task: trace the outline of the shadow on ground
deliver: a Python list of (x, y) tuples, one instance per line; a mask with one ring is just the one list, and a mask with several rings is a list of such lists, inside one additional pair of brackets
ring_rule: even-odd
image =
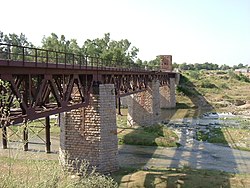
[[(117, 175), (115, 180), (123, 187), (131, 187), (135, 186), (144, 187), (153, 187), (157, 186), (164, 187), (177, 187), (177, 183), (179, 186), (192, 187), (231, 187), (229, 179), (233, 177), (227, 173), (223, 173), (222, 171), (237, 172), (237, 163), (235, 162), (234, 155), (229, 148), (223, 150), (224, 147), (229, 147), (225, 138), (226, 137), (221, 138), (225, 146), (220, 147), (223, 151), (223, 155), (230, 159), (232, 164), (230, 166), (231, 170), (224, 166), (224, 163), (216, 167), (213, 166), (213, 163), (220, 159), (220, 155), (217, 155), (217, 152), (211, 153), (212, 144), (196, 141), (188, 140), (187, 136), (189, 132), (189, 125), (200, 123), (197, 119), (203, 112), (211, 111), (215, 112), (215, 110), (203, 96), (196, 90), (194, 85), (189, 81), (187, 77), (182, 76), (178, 88), (178, 90), (182, 92), (189, 97), (196, 108), (186, 109), (182, 117), (182, 124), (187, 124), (186, 128), (181, 129), (180, 139), (181, 147), (168, 150), (170, 154), (168, 156), (168, 151), (163, 151), (168, 149), (153, 147), (140, 146), (136, 147), (126, 145), (120, 146), (119, 150), (120, 166), (125, 169), (127, 169), (127, 174), (135, 169), (140, 169), (144, 171), (131, 172), (129, 176)], [(170, 119), (178, 113), (178, 109), (172, 110), (163, 109), (162, 112), (163, 114), (161, 118), (165, 121)], [(212, 176), (208, 171), (201, 172), (194, 169), (213, 169), (220, 170), (217, 172), (212, 172)], [(126, 135), (129, 137), (133, 136), (133, 132)], [(136, 181), (142, 182), (138, 185), (136, 183)], [(218, 176), (220, 179), (216, 180), (214, 179)]]

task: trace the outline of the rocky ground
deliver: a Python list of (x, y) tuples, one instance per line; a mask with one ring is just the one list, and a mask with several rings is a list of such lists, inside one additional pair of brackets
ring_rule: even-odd
[[(130, 146), (128, 145), (120, 146), (119, 157), (122, 165), (127, 166), (140, 166), (144, 169), (149, 169), (153, 167), (160, 168), (166, 167), (169, 168), (178, 168), (187, 166), (192, 168), (203, 169), (212, 169), (235, 173), (250, 173), (250, 152), (241, 150), (234, 146), (238, 146), (242, 148), (249, 148), (250, 135), (250, 131), (249, 117), (244, 114), (244, 116), (240, 115), (235, 115), (231, 113), (205, 113), (199, 116), (201, 117), (191, 118), (193, 117), (185, 118), (172, 118), (170, 121), (166, 120), (162, 121), (163, 124), (173, 130), (178, 135), (179, 139), (180, 147), (176, 148), (153, 147), (139, 146)], [(223, 138), (224, 129), (237, 131), (241, 129), (245, 135), (249, 142), (243, 142), (242, 139), (233, 139), (233, 142), (229, 141), (227, 135)], [(221, 143), (209, 143), (209, 139), (217, 136), (219, 130), (223, 130), (218, 136)], [(201, 132), (204, 137), (203, 139), (199, 138)], [(231, 137), (236, 136), (231, 134)]]
[[(190, 118), (176, 119), (168, 121), (161, 122), (174, 131), (179, 137), (179, 141), (181, 145), (185, 145), (192, 142), (197, 141), (204, 141), (206, 142), (211, 140), (217, 136), (223, 136), (223, 134), (219, 135), (223, 130), (228, 128), (231, 129), (238, 129), (246, 132), (246, 138), (243, 138), (248, 141), (250, 138), (250, 119), (245, 115), (235, 115), (231, 113), (204, 113), (201, 117), (195, 118)], [(250, 147), (249, 142), (240, 141), (232, 143), (228, 142), (225, 138), (220, 138), (220, 140), (224, 145), (232, 147), (238, 146), (239, 147), (246, 147), (244, 148)], [(185, 139), (182, 138), (185, 137)], [(215, 141), (210, 141), (213, 142)]]

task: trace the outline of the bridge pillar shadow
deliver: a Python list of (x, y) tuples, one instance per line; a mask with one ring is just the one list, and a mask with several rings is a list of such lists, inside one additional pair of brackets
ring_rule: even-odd
[(118, 160), (118, 144), (116, 120), (115, 93), (114, 84), (100, 84), (94, 91), (90, 98), (89, 106), (85, 108), (76, 109), (69, 112), (64, 112), (61, 121), (60, 145), (59, 156), (61, 164), (71, 170), (78, 171), (81, 167), (81, 163), (85, 160), (89, 161), (91, 166), (96, 166), (97, 171), (104, 173), (115, 171), (119, 169)]
[(160, 102), (159, 85), (159, 81), (153, 80), (155, 81), (150, 82), (148, 87), (146, 91), (145, 91), (130, 95), (127, 100), (128, 110), (127, 123), (129, 126), (140, 125), (146, 126), (155, 124), (159, 121), (160, 113)]

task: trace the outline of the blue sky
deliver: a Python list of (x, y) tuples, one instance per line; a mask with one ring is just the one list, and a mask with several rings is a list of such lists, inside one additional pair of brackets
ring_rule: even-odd
[(0, 25), (0, 30), (6, 33), (24, 33), (30, 41), (39, 46), (43, 35), (47, 36), (53, 32), (59, 35), (64, 34), (67, 39), (76, 38), (80, 46), (85, 40), (103, 37), (105, 33), (109, 32), (113, 40), (127, 39), (140, 50), (138, 57), (143, 60), (149, 60), (153, 59), (158, 55), (173, 55), (173, 61), (179, 63), (199, 63), (210, 62), (220, 64), (227, 64), (232, 65), (241, 63), (250, 65), (250, 0), (87, 0), (12, 0), (6, 1), (2, 0), (1, 4), (0, 13), (1, 20)]

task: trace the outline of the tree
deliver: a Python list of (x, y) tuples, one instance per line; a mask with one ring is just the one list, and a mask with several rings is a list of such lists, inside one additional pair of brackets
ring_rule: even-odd
[[(47, 37), (44, 36), (42, 40), (42, 48), (48, 50), (49, 50), (48, 55), (50, 61), (55, 62), (56, 59), (59, 63), (64, 63), (66, 60), (66, 63), (79, 63), (80, 59), (79, 58), (74, 56), (73, 54), (80, 55), (84, 55), (82, 50), (79, 46), (76, 39), (66, 40), (66, 37), (63, 35), (60, 36), (60, 39), (55, 33), (51, 33), (51, 35)], [(45, 57), (47, 52), (45, 51), (41, 52), (40, 52), (43, 57)], [(55, 52), (50, 52), (53, 51)]]
[(172, 65), (173, 69), (178, 69), (179, 67), (179, 66), (175, 61)]
[(182, 70), (188, 70), (189, 68), (188, 64), (185, 62), (181, 64), (180, 63), (179, 68)]
[(153, 60), (151, 60), (147, 62), (147, 67), (152, 70), (155, 70), (160, 68), (161, 58), (162, 57), (158, 56)]
[(221, 70), (227, 70), (231, 69), (231, 67), (225, 64), (222, 65), (218, 68)]
[(127, 65), (134, 62), (138, 52), (139, 52), (139, 49), (134, 46), (131, 47), (131, 43), (126, 39), (123, 39), (119, 41), (111, 40), (110, 39), (110, 34), (106, 33), (103, 38), (99, 38), (91, 40), (89, 39), (85, 41), (83, 46), (82, 49), (84, 53), (88, 56), (92, 57), (96, 57), (102, 59), (102, 61), (107, 61), (111, 65), (118, 65), (116, 64), (123, 65)]
[[(20, 35), (14, 34), (16, 33), (9, 34), (7, 35), (0, 31), (0, 42), (7, 44), (14, 45), (12, 46), (2, 46), (0, 49), (2, 59), (3, 58), (7, 58), (11, 56), (12, 59), (17, 60), (23, 60), (23, 52), (26, 58), (29, 58), (25, 60), (27, 60), (31, 58), (30, 56), (32, 53), (32, 49), (24, 48), (23, 47), (34, 47), (34, 45), (30, 42), (28, 40), (24, 34), (22, 32)], [(22, 47), (20, 47), (21, 45)], [(11, 51), (11, 55), (10, 53)]]

